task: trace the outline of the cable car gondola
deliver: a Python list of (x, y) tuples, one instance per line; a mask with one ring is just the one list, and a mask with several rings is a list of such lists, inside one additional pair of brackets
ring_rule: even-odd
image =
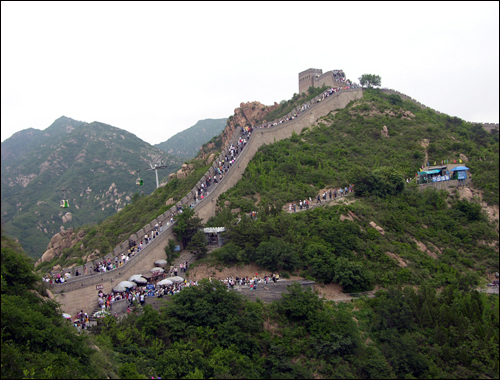
[[(141, 186), (143, 185), (143, 181), (139, 176), (136, 180), (136, 185)], [(138, 174), (140, 171), (141, 170), (137, 170)]]
[(63, 193), (63, 198), (60, 202), (60, 207), (63, 208), (67, 208), (69, 207), (69, 203), (68, 200), (64, 199), (65, 197), (64, 192), (68, 191), (69, 190), (61, 190)]

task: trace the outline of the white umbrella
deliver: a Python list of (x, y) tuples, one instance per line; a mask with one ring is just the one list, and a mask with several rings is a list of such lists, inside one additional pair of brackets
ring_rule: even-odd
[(173, 281), (172, 281), (168, 279), (165, 279), (161, 280), (159, 283), (158, 281), (158, 285), (169, 285), (173, 284)]
[(102, 318), (108, 315), (112, 315), (110, 313), (104, 310), (103, 310), (96, 312), (93, 316), (98, 318)]
[(119, 284), (113, 288), (113, 291), (116, 292), (124, 292), (126, 291), (126, 287), (120, 284)]
[(155, 272), (158, 272), (163, 273), (164, 271), (164, 269), (159, 267), (154, 267), (156, 268), (153, 268), (149, 271), (153, 273)]
[(155, 260), (155, 265), (162, 266), (164, 266), (168, 264), (169, 263), (165, 260), (157, 260), (156, 262)]
[(62, 316), (66, 319), (71, 319), (72, 318), (71, 315), (70, 315), (66, 313), (62, 313)]
[(119, 283), (118, 286), (121, 286), (127, 288), (131, 288), (136, 286), (136, 283), (129, 281), (123, 281)]
[(147, 283), (147, 279), (146, 279), (142, 277), (138, 278), (137, 278), (132, 281), (136, 282), (138, 284), (145, 284)]
[(136, 275), (134, 275), (129, 278), (128, 281), (133, 281), (137, 278), (142, 278), (142, 275), (138, 274)]
[(169, 280), (175, 283), (179, 283), (184, 281), (184, 279), (178, 276), (176, 276), (167, 278)]

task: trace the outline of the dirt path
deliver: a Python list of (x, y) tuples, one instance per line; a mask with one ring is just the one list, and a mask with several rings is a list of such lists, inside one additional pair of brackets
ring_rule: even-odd
[[(272, 272), (254, 264), (242, 265), (238, 265), (231, 267), (226, 267), (208, 266), (208, 264), (201, 264), (189, 269), (189, 278), (196, 281), (205, 278), (211, 278), (219, 280), (229, 277), (240, 277), (253, 276), (258, 272), (258, 276), (262, 277), (266, 275), (270, 276)], [(342, 301), (349, 301), (352, 299), (356, 299), (342, 292), (342, 287), (338, 284), (330, 284), (326, 285), (320, 284), (314, 284), (314, 291), (317, 291), (320, 298), (327, 300)], [(299, 281), (305, 279), (299, 276), (292, 276), (286, 281)]]

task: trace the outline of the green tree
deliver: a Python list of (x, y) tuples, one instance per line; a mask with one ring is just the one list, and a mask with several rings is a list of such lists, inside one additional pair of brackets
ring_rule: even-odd
[(119, 368), (119, 375), (121, 379), (131, 379), (144, 378), (138, 372), (135, 363), (123, 363)]
[(173, 228), (174, 232), (177, 236), (178, 240), (182, 242), (183, 247), (186, 247), (191, 239), (202, 226), (202, 219), (196, 216), (193, 208), (188, 208), (179, 213), (174, 217), (176, 223)]
[(377, 75), (371, 74), (364, 74), (359, 78), (360, 84), (364, 87), (369, 87), (367, 88), (377, 87), (381, 86), (381, 77)]
[(169, 239), (168, 241), (168, 245), (164, 247), (164, 250), (166, 254), (168, 263), (171, 264), (179, 257), (180, 253), (175, 251), (175, 242), (173, 239)]
[(207, 254), (207, 250), (206, 245), (207, 244), (205, 234), (202, 230), (198, 230), (194, 235), (189, 243), (186, 248), (191, 252), (189, 253), (195, 254), (197, 258), (201, 258), (205, 256)]
[(378, 196), (382, 198), (400, 194), (405, 188), (403, 177), (397, 170), (389, 167), (381, 167), (373, 170), (365, 169), (361, 169), (352, 180), (355, 190), (357, 196), (369, 195), (369, 194)]
[(287, 243), (282, 240), (272, 236), (268, 242), (262, 242), (256, 250), (255, 253), (255, 260), (257, 264), (263, 266), (272, 271), (282, 270), (293, 271), (299, 266), (299, 261), (297, 253), (297, 249), (293, 244)]
[(362, 264), (356, 262), (352, 262), (343, 257), (339, 257), (336, 262), (335, 267), (335, 275), (334, 280), (340, 284), (345, 292), (364, 292), (373, 289), (371, 273), (366, 270)]

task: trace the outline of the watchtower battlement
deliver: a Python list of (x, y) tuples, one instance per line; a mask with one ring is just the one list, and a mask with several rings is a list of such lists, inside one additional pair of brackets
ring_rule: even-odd
[(339, 85), (341, 80), (345, 80), (345, 75), (343, 70), (333, 70), (323, 73), (322, 69), (317, 69), (311, 68), (299, 73), (299, 94), (306, 92), (309, 87), (322, 87), (323, 85), (330, 86), (334, 87)]

